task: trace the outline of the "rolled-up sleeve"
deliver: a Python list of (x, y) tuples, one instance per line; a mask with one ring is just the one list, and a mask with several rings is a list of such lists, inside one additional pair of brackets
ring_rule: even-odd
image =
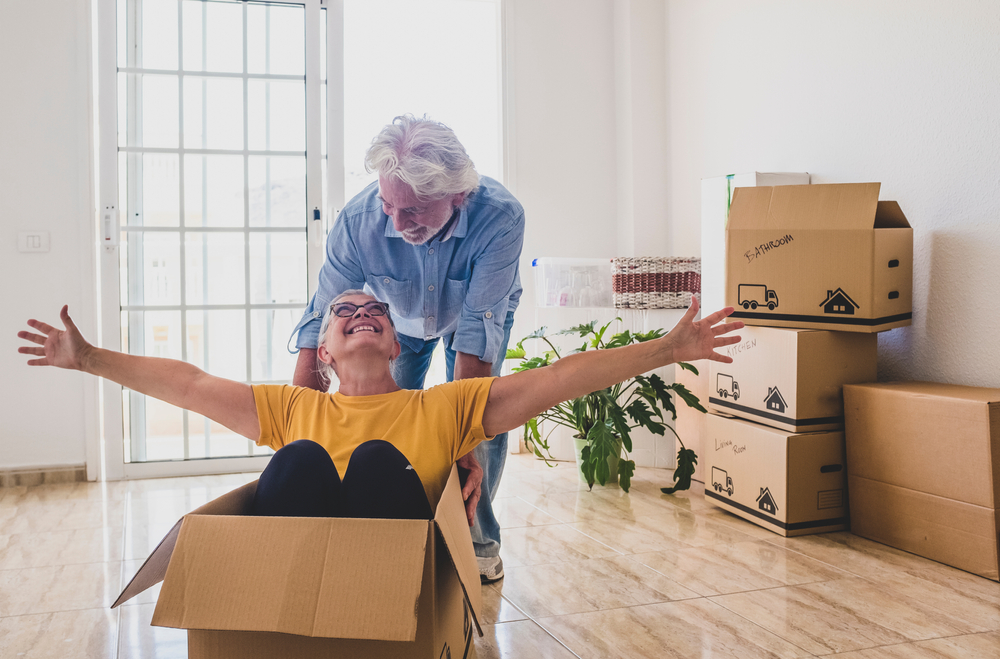
[(509, 221), (507, 226), (485, 245), (473, 262), (469, 286), (452, 344), (454, 350), (479, 357), (484, 362), (492, 363), (496, 361), (504, 333), (504, 324), (510, 304), (510, 297), (515, 291), (519, 291), (518, 266), (523, 243), (524, 217), (522, 213)]
[(289, 342), (294, 341), (296, 349), (289, 352), (296, 352), (301, 348), (316, 349), (318, 345), (318, 337), (324, 311), (331, 300), (344, 291), (352, 289), (362, 289), (364, 285), (364, 278), (360, 264), (358, 248), (351, 234), (349, 223), (342, 213), (334, 224), (327, 241), (325, 260), (319, 275), (318, 289), (308, 305), (302, 318), (294, 329)]

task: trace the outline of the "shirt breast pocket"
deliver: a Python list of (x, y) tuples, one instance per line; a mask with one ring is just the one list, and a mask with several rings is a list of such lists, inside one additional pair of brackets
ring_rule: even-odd
[(367, 284), (376, 298), (389, 304), (391, 313), (395, 313), (407, 318), (411, 313), (413, 304), (412, 295), (412, 282), (408, 280), (397, 280), (385, 275), (368, 275)]
[(457, 318), (460, 314), (467, 295), (469, 283), (468, 280), (445, 279), (444, 292), (442, 303), (444, 308), (444, 318), (451, 319)]

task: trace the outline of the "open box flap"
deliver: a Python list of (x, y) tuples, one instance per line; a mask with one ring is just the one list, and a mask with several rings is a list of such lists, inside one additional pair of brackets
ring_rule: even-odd
[(904, 214), (896, 201), (879, 201), (877, 208), (875, 220), (875, 228), (911, 228)]
[(425, 554), (431, 527), (426, 520), (397, 520), (189, 515), (184, 520), (152, 620), (153, 625), (188, 629), (277, 632), (315, 637), (410, 641), (416, 637), (418, 604), (423, 576)]
[[(111, 607), (113, 609), (160, 582), (164, 579), (184, 518), (182, 517), (159, 543)], [(196, 509), (188, 514), (240, 515), (245, 513), (253, 499), (256, 489), (257, 481), (253, 481), (222, 496)]]
[(465, 596), (473, 613), (473, 618), (480, 636), (483, 634), (479, 618), (482, 607), (482, 588), (478, 565), (474, 551), (463, 500), (457, 466), (453, 466), (447, 483), (438, 504), (434, 519), (445, 543), (462, 585)]
[(874, 228), (880, 187), (880, 183), (858, 183), (852, 184), (794, 185), (787, 186), (735, 188), (727, 227), (728, 231), (761, 229), (772, 230), (869, 230)]

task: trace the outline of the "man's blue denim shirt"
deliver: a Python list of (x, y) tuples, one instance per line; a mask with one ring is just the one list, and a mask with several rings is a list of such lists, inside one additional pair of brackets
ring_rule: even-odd
[(407, 244), (382, 209), (377, 182), (373, 182), (346, 205), (328, 236), (326, 258), (320, 273), (318, 290), (292, 334), (298, 348), (317, 348), (321, 320), (329, 301), (345, 290), (361, 288), (388, 304), (401, 342), (416, 352), (427, 338), (451, 336), (451, 348), (492, 363), (505, 357), (498, 354), (507, 313), (516, 309), (522, 292), (519, 276), (519, 261), (524, 237), (524, 212), (520, 203), (498, 182), (482, 175), (480, 185), (461, 211), (453, 230), (420, 245)]

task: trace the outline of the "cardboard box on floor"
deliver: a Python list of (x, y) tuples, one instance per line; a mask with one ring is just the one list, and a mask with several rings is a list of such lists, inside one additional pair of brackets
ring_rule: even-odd
[(152, 619), (152, 625), (187, 629), (189, 659), (214, 658), (267, 659), (341, 656), (386, 659), (469, 657), (474, 624), (480, 634), (481, 585), (457, 474), (454, 467), (432, 521), (328, 518), (259, 517), (247, 515), (257, 483), (245, 485), (193, 511), (180, 520), (157, 547), (114, 604), (114, 608), (162, 580), (163, 584)]
[(737, 188), (733, 196), (727, 231), (726, 304), (737, 308), (733, 316), (753, 325), (823, 329), (871, 333), (911, 324), (912, 312), (912, 230), (896, 201), (878, 201), (880, 183)]
[(1000, 390), (922, 382), (898, 382), (849, 385), (844, 387), (846, 436), (852, 530), (855, 534), (995, 580), (999, 580), (998, 547), (1000, 488)]
[[(810, 173), (773, 173), (749, 172), (702, 179), (701, 184), (701, 305), (709, 313), (725, 306), (726, 230), (733, 193), (739, 187), (806, 185), (810, 184)], [(703, 377), (707, 379), (707, 372)]]
[(710, 413), (708, 417), (708, 441), (703, 458), (706, 472), (705, 497), (713, 504), (783, 536), (796, 536), (847, 529), (846, 485), (844, 467), (844, 432), (839, 430), (804, 434), (790, 433), (751, 422)]
[(723, 353), (733, 358), (733, 363), (710, 362), (710, 387), (707, 408), (792, 432), (804, 432), (843, 428), (843, 384), (877, 381), (877, 335), (814, 330), (790, 329), (747, 326), (740, 331), (741, 342), (722, 349)]

